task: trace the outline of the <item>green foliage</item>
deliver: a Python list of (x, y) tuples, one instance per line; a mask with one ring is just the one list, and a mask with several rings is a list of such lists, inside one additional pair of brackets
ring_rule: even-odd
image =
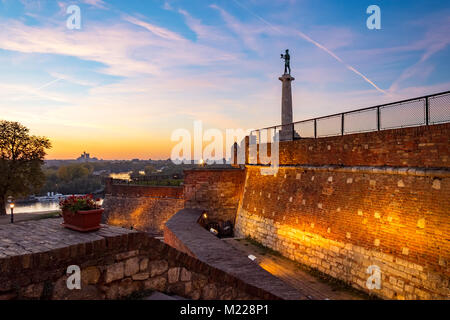
[[(46, 149), (51, 148), (51, 143), (47, 138), (29, 135), (29, 129), (17, 122), (11, 122), (0, 120), (0, 203), (5, 203), (7, 196), (12, 196), (16, 197), (25, 196), (38, 191), (42, 186), (45, 180), (45, 177), (41, 167), (46, 154)], [(4, 205), (0, 205), (0, 215), (6, 215)]]
[(156, 170), (154, 167), (155, 166), (150, 165), (148, 165), (144, 167), (144, 171), (146, 176), (149, 176), (157, 171)]
[(95, 192), (102, 189), (102, 177), (92, 175), (94, 168), (93, 164), (87, 163), (81, 164), (71, 164), (62, 166), (57, 169), (52, 167), (44, 170), (46, 178), (46, 183), (39, 193), (44, 195), (48, 192), (57, 192), (63, 194), (86, 194)]
[(144, 185), (163, 186), (180, 186), (183, 182), (185, 180), (181, 179), (166, 179), (162, 180), (151, 180), (153, 181), (147, 180), (136, 180), (131, 183), (133, 184), (140, 185)]
[(59, 179), (64, 181), (67, 182), (72, 181), (76, 179), (80, 179), (87, 178), (93, 171), (93, 166), (88, 163), (84, 163), (86, 164), (73, 164), (65, 166), (61, 166), (58, 170), (58, 171), (57, 175)]

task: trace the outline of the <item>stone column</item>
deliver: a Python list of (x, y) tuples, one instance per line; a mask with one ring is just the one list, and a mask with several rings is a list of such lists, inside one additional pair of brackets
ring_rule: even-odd
[(288, 74), (284, 74), (284, 75), (278, 79), (282, 82), (282, 110), (281, 117), (282, 129), (280, 132), (280, 141), (292, 140), (293, 136), (293, 125), (289, 125), (293, 122), (292, 97), (291, 82), (295, 80), (295, 78)]

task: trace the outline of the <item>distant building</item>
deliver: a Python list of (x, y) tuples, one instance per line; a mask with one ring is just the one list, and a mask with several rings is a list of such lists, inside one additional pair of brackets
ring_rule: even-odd
[(83, 152), (80, 157), (76, 159), (79, 162), (89, 162), (98, 161), (98, 159), (94, 157), (92, 158), (91, 158), (89, 153)]

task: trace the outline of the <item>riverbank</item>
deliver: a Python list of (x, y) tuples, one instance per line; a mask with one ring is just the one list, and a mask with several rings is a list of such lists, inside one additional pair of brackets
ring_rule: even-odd
[[(60, 210), (51, 210), (53, 211), (48, 211), (33, 213), (20, 213), (14, 214), (14, 222), (18, 222), (32, 220), (37, 220), (49, 218), (55, 218), (60, 216)], [(9, 214), (5, 216), (0, 216), (0, 225), (3, 225), (11, 223), (10, 220), (11, 220), (11, 216)]]

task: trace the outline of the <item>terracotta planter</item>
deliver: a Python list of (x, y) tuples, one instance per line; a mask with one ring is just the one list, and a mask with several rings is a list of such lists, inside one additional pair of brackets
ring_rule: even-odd
[(82, 232), (86, 232), (99, 230), (100, 228), (101, 219), (104, 209), (98, 209), (94, 210), (84, 211), (79, 211), (75, 213), (71, 211), (63, 211), (64, 222), (62, 225), (67, 228), (70, 229)]

